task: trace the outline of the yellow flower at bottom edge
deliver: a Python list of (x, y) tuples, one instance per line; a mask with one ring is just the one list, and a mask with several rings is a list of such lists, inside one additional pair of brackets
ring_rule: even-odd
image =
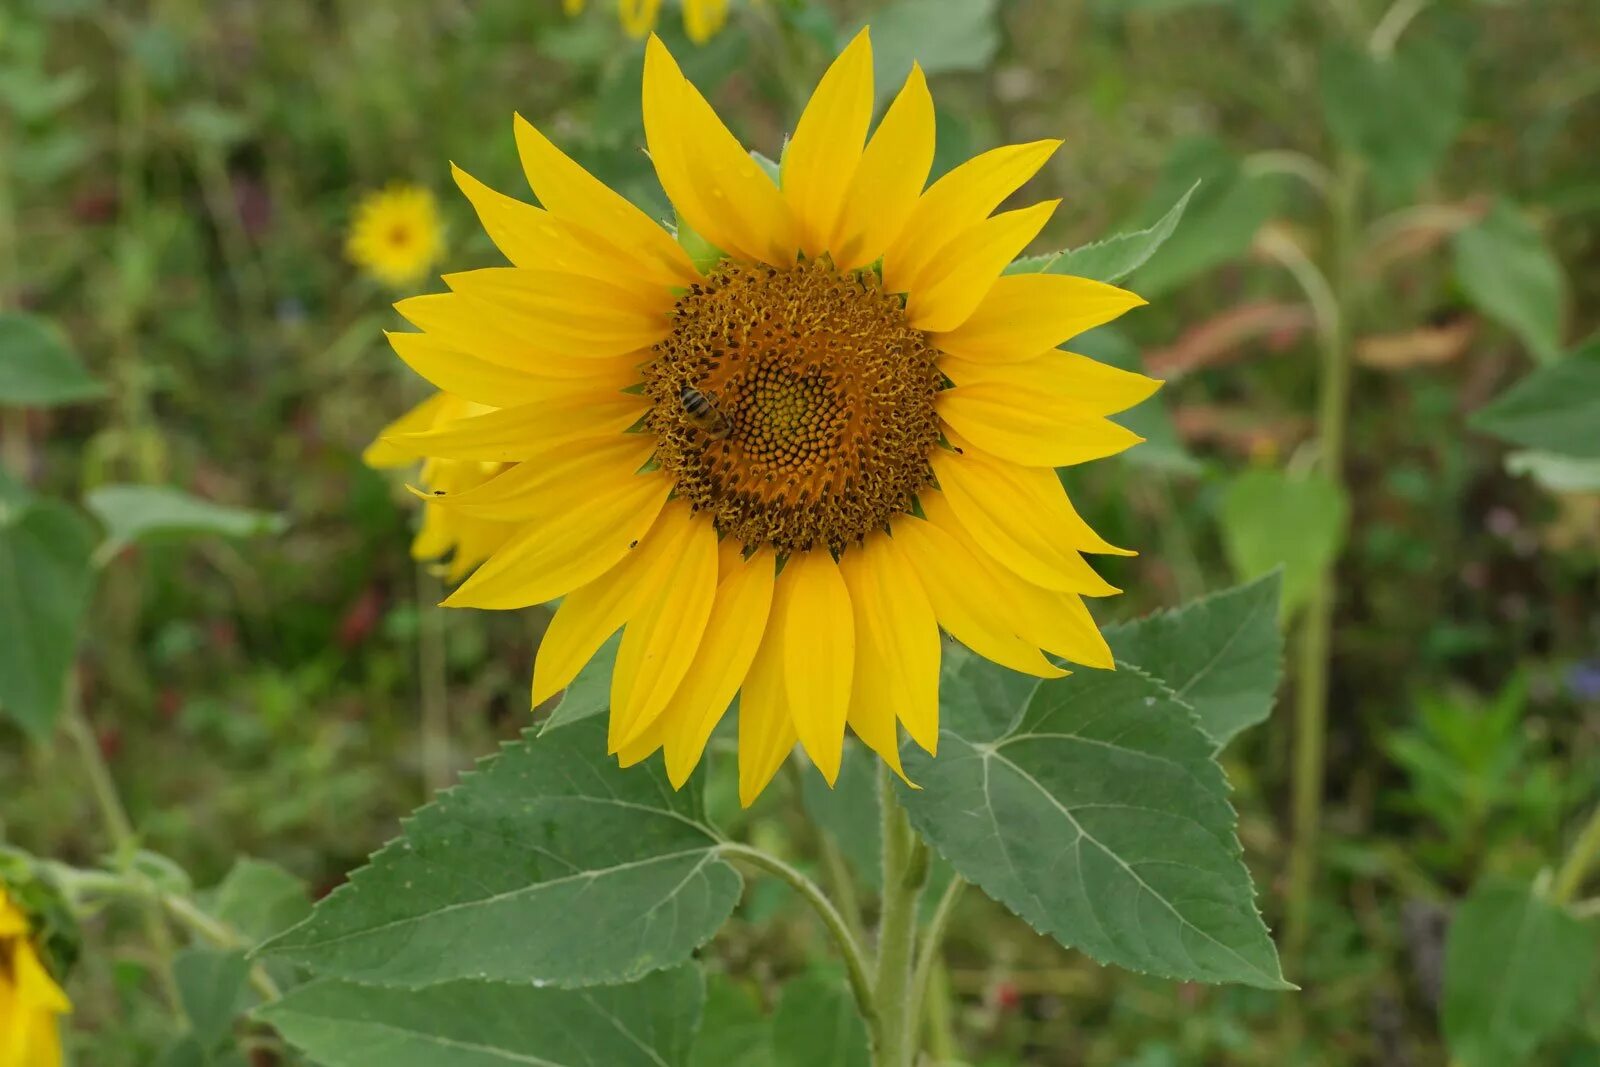
[(48, 973), (31, 941), (27, 919), (0, 885), (0, 1067), (59, 1067), (62, 1059), (57, 1017), (71, 1011), (71, 1005), (64, 993)]
[(350, 261), (370, 276), (387, 285), (399, 286), (415, 282), (423, 276), (440, 255), (443, 244), (443, 231), (434, 197), (427, 189), (406, 185), (394, 185), (382, 191), (366, 194), (357, 205), (346, 241), (346, 253)]
[[(682, 16), (685, 33), (694, 44), (704, 44), (725, 26), (730, 0), (682, 0)], [(662, 0), (617, 0), (618, 19), (625, 32), (633, 37), (642, 38), (657, 27)], [(586, 5), (586, 0), (563, 0), (563, 12), (570, 17), (580, 14)]]
[(1054, 153), (1059, 141), (1013, 145), (982, 154), (923, 189), (934, 152), (934, 109), (921, 71), (915, 68), (871, 136), (873, 60), (865, 30), (826, 72), (797, 125), (775, 182), (727, 130), (656, 38), (646, 46), (643, 105), (648, 154), (683, 224), (726, 256), (702, 273), (668, 231), (581, 168), (519, 116), (514, 128), (525, 172), (542, 209), (505, 196), (456, 171), (486, 230), (513, 265), (446, 276), (451, 292), (402, 300), (396, 308), (423, 333), (404, 336), (407, 362), (442, 390), (498, 409), (387, 442), (416, 456), (510, 464), (505, 473), (439, 504), (519, 527), (444, 603), (507, 610), (564, 598), (537, 652), (532, 697), (536, 704), (566, 686), (612, 633), (624, 631), (611, 683), (610, 748), (626, 766), (662, 748), (671, 781), (684, 783), (737, 693), (741, 799), (751, 802), (799, 741), (830, 784), (838, 773), (846, 726), (899, 773), (898, 726), (930, 754), (937, 748), (941, 627), (982, 657), (1045, 678), (1064, 674), (1042, 652), (1107, 669), (1113, 659), (1082, 598), (1115, 593), (1081, 553), (1118, 553), (1077, 516), (1054, 470), (1120, 452), (1141, 439), (1106, 418), (1147, 398), (1160, 383), (1056, 349), (1056, 345), (1143, 302), (1126, 291), (1082, 278), (1001, 272), (1040, 232), (1055, 202), (994, 213)]
[[(506, 463), (430, 458), (423, 463), (418, 478), (423, 491), (423, 519), (410, 550), (417, 561), (450, 558), (442, 567), (445, 580), (454, 584), (501, 547), (518, 527), (512, 524), (475, 517), (470, 507), (444, 507), (433, 498), (436, 493), (455, 499), (507, 469)], [(384, 437), (422, 431), (494, 409), (440, 393), (421, 403), (381, 431), (378, 438), (362, 453), (365, 464), (376, 469), (394, 469), (412, 466), (416, 457), (385, 442)], [(397, 334), (390, 337), (397, 351), (406, 356), (417, 334)]]

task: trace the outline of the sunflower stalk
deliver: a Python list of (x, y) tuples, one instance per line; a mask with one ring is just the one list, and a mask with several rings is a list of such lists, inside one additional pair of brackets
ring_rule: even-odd
[(1563, 905), (1569, 904), (1581, 889), (1595, 862), (1600, 859), (1600, 807), (1596, 807), (1558, 869), (1551, 884), (1549, 895), (1553, 902)]
[(887, 765), (880, 766), (880, 803), (882, 814), (883, 893), (879, 932), (875, 988), (877, 1019), (870, 1027), (875, 1067), (910, 1067), (917, 1048), (920, 1010), (914, 999), (913, 967), (919, 901), (928, 873), (928, 849), (911, 828), (907, 814), (896, 798)]

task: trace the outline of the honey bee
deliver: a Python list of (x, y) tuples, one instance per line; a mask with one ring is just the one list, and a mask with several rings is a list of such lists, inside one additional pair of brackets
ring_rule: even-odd
[(689, 424), (705, 433), (712, 440), (721, 440), (727, 437), (732, 428), (730, 422), (717, 408), (712, 398), (697, 389), (686, 385), (680, 389), (680, 402)]

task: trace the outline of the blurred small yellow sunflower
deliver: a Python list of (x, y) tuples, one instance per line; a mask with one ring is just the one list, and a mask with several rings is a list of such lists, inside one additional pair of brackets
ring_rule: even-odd
[(1009, 146), (981, 154), (924, 188), (934, 154), (934, 108), (921, 71), (915, 67), (869, 138), (875, 78), (865, 30), (828, 69), (800, 118), (775, 179), (740, 145), (654, 36), (646, 48), (642, 103), (648, 154), (680, 220), (680, 236), (721, 251), (693, 261), (671, 233), (591, 175), (518, 116), (514, 135), (538, 208), (455, 173), (487, 232), (513, 265), (446, 276), (450, 292), (402, 300), (396, 308), (423, 333), (392, 337), (407, 362), (442, 391), (495, 409), (385, 438), (396, 450), (421, 458), (508, 465), (476, 488), (435, 498), (461, 515), (516, 524), (517, 530), (444, 603), (507, 610), (563, 599), (536, 654), (532, 696), (535, 705), (567, 686), (612, 633), (623, 630), (611, 684), (609, 747), (626, 766), (662, 749), (671, 782), (683, 784), (737, 694), (740, 797), (749, 804), (799, 742), (830, 784), (839, 771), (846, 726), (899, 773), (899, 727), (930, 754), (937, 749), (941, 629), (989, 660), (1044, 678), (1066, 673), (1043, 654), (1109, 669), (1113, 658), (1082, 598), (1115, 594), (1082, 553), (1126, 553), (1097, 536), (1071, 506), (1054, 469), (1115, 454), (1141, 440), (1106, 417), (1145, 400), (1160, 383), (1055, 347), (1143, 302), (1127, 291), (1079, 277), (1002, 272), (1039, 233), (1057, 202), (994, 213), (1058, 148), (1057, 140)]
[(45, 968), (32, 942), (27, 917), (11, 900), (4, 887), (0, 885), (0, 1067), (58, 1067), (63, 1062), (57, 1018), (71, 1011), (70, 1001)]
[[(723, 28), (727, 21), (729, 0), (681, 0), (683, 25), (686, 34), (694, 44), (703, 44)], [(636, 38), (642, 38), (657, 27), (662, 0), (616, 0), (618, 19), (625, 32)], [(586, 5), (586, 0), (563, 0), (563, 9), (569, 17), (581, 13)]]
[[(453, 584), (497, 551), (518, 528), (516, 524), (484, 519), (439, 504), (437, 497), (458, 495), (475, 488), (507, 469), (508, 464), (490, 461), (456, 460), (433, 457), (423, 461), (418, 477), (423, 501), (423, 518), (410, 550), (415, 560), (448, 560), (441, 565), (442, 576)], [(384, 428), (363, 454), (364, 463), (376, 469), (399, 469), (416, 465), (416, 455), (386, 442), (386, 438), (423, 431), (461, 419), (490, 412), (492, 408), (438, 392)], [(393, 346), (403, 358), (414, 352), (423, 335), (404, 333), (388, 335)], [(418, 359), (427, 360), (425, 345)]]
[(400, 286), (417, 282), (437, 260), (442, 250), (443, 232), (435, 198), (426, 188), (410, 185), (395, 185), (366, 195), (357, 204), (346, 240), (346, 253), (350, 261), (368, 275), (387, 285)]

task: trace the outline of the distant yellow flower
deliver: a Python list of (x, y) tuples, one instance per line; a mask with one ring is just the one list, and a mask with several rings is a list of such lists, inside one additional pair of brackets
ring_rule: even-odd
[(400, 354), (439, 389), (496, 409), (386, 441), (415, 457), (509, 464), (487, 483), (438, 502), (465, 515), (517, 524), (516, 532), (444, 602), (507, 610), (564, 598), (538, 649), (531, 696), (536, 704), (566, 686), (613, 632), (623, 630), (610, 692), (610, 748), (626, 766), (662, 748), (671, 782), (683, 784), (737, 693), (741, 799), (751, 802), (799, 741), (830, 784), (839, 772), (846, 725), (899, 773), (899, 727), (930, 754), (937, 748), (941, 628), (985, 658), (1043, 678), (1064, 674), (1042, 652), (1107, 669), (1114, 660), (1082, 598), (1115, 594), (1082, 553), (1120, 553), (1078, 517), (1053, 469), (1118, 453), (1141, 439), (1106, 417), (1146, 399), (1160, 383), (1055, 347), (1143, 302), (1123, 289), (1068, 275), (1001, 273), (1042, 229), (1057, 202), (994, 213), (1058, 148), (1052, 140), (984, 152), (923, 189), (934, 156), (934, 104), (916, 67), (868, 140), (874, 104), (872, 51), (864, 30), (825, 74), (790, 138), (777, 181), (740, 145), (654, 36), (646, 47), (642, 102), (648, 154), (683, 226), (722, 257), (698, 266), (665, 228), (593, 177), (519, 116), (514, 132), (538, 208), (455, 173), (489, 235), (514, 266), (447, 275), (449, 293), (404, 299), (396, 308), (421, 330)]
[[(727, 20), (729, 0), (681, 0), (683, 25), (687, 36), (696, 44), (703, 44), (723, 28)], [(616, 0), (618, 19), (624, 31), (635, 38), (642, 38), (657, 27), (662, 0)], [(570, 17), (581, 13), (586, 5), (586, 0), (563, 0), (563, 11)]]
[[(424, 461), (417, 479), (423, 491), (423, 520), (412, 544), (412, 556), (419, 561), (449, 559), (442, 572), (447, 582), (455, 583), (500, 548), (518, 527), (511, 523), (475, 518), (470, 507), (446, 508), (432, 498), (434, 494), (446, 494), (452, 499), (485, 483), (508, 467), (507, 463), (431, 458)], [(494, 409), (439, 392), (384, 428), (363, 454), (363, 461), (375, 469), (395, 469), (415, 465), (414, 453), (400, 450), (383, 439), (393, 435), (424, 431), (467, 417), (488, 413)], [(410, 362), (437, 358), (436, 346), (429, 346), (427, 335), (406, 333), (388, 335), (395, 349)]]
[(71, 1011), (70, 1001), (46, 970), (30, 938), (30, 928), (26, 917), (0, 886), (0, 1067), (59, 1067), (62, 1059), (57, 1017)]
[(443, 233), (435, 199), (429, 191), (418, 186), (394, 185), (384, 190), (368, 194), (357, 205), (346, 243), (346, 251), (351, 262), (379, 281), (392, 286), (405, 285), (419, 280), (435, 262), (442, 251)]

